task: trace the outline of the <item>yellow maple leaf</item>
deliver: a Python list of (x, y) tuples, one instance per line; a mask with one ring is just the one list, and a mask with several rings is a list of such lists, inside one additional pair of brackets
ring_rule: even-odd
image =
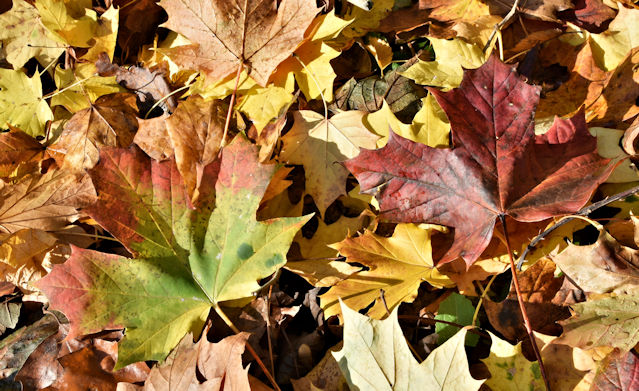
[(0, 69), (0, 108), (0, 127), (4, 127), (8, 124), (19, 128), (34, 137), (44, 135), (44, 126), (46, 122), (53, 119), (53, 114), (49, 106), (43, 98), (42, 93), (42, 85), (40, 77), (37, 71), (30, 79), (22, 70)]
[(390, 311), (403, 302), (410, 302), (415, 299), (420, 284), (425, 281), (438, 288), (455, 286), (453, 282), (435, 268), (432, 257), (431, 236), (432, 230), (421, 229), (415, 224), (398, 224), (391, 238), (382, 237), (370, 231), (366, 231), (362, 236), (347, 239), (332, 246), (349, 261), (367, 266), (369, 270), (361, 271), (334, 285), (328, 292), (321, 296), (321, 304), (327, 318), (340, 313), (339, 297), (350, 307), (357, 310), (365, 308), (374, 303), (367, 313), (371, 317), (380, 319), (388, 314), (380, 298), (380, 289), (384, 290), (386, 304)]
[(282, 139), (284, 143), (280, 156), (281, 160), (294, 164), (301, 164), (305, 166), (306, 180), (306, 190), (313, 198), (321, 213), (339, 196), (346, 193), (346, 180), (349, 174), (348, 170), (338, 163), (358, 155), (360, 148), (374, 149), (378, 136), (370, 132), (361, 122), (365, 112), (351, 111), (340, 113), (329, 119), (315, 112), (306, 110), (293, 113), (294, 122), (292, 128)]

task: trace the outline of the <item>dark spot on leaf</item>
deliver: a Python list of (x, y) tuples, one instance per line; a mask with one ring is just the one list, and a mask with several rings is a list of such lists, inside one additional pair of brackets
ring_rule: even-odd
[(239, 247), (237, 251), (237, 255), (241, 260), (245, 260), (252, 256), (254, 254), (254, 250), (252, 246), (250, 244), (246, 243), (242, 243)]

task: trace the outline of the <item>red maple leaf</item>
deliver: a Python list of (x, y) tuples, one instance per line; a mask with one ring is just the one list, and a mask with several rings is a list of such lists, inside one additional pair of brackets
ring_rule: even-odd
[(534, 112), (539, 100), (540, 88), (526, 84), (517, 74), (513, 66), (505, 65), (493, 56), (479, 69), (466, 71), (460, 87), (447, 92), (431, 90), (450, 120), (454, 147), (450, 149), (436, 149), (392, 134), (387, 145), (379, 150), (363, 150), (358, 157), (344, 163), (356, 177), (363, 192), (376, 195), (380, 205), (380, 216), (396, 222), (433, 223), (455, 228), (453, 245), (439, 262), (446, 264), (461, 255), (469, 266), (478, 258), (491, 239), (496, 219), (504, 214), (523, 222), (540, 221), (554, 216), (573, 213), (586, 203), (597, 186), (607, 178), (613, 168), (608, 159), (601, 158), (596, 151), (596, 139), (587, 131), (583, 111), (568, 120), (556, 118), (551, 128), (544, 135), (534, 135)]

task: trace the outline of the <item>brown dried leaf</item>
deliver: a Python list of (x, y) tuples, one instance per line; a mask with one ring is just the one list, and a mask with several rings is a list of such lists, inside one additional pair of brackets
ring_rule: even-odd
[(168, 114), (149, 119), (138, 119), (138, 130), (134, 138), (133, 142), (139, 146), (145, 153), (154, 159), (159, 161), (166, 160), (174, 155), (173, 147), (167, 131), (167, 124)]
[[(541, 259), (536, 263), (518, 276), (519, 283), (522, 291), (522, 297), (533, 329), (546, 334), (558, 334), (561, 330), (555, 321), (567, 318), (570, 314), (567, 306), (556, 305), (552, 301), (562, 285), (563, 278), (554, 278), (555, 264), (547, 259)], [(525, 329), (514, 287), (512, 287), (510, 292), (505, 301), (498, 303), (487, 300), (484, 305), (491, 324), (498, 331), (508, 340), (520, 340), (526, 338), (527, 333)]]
[(127, 147), (132, 143), (134, 135), (138, 128), (136, 103), (134, 95), (126, 93), (119, 93), (102, 96), (91, 107), (77, 112), (66, 124), (57, 142), (49, 147), (59, 166), (80, 171), (94, 167), (98, 160), (100, 148), (105, 146), (120, 147)]
[(181, 102), (176, 110), (166, 121), (166, 127), (169, 138), (173, 146), (178, 169), (184, 179), (188, 193), (192, 197), (199, 186), (204, 167), (216, 159), (220, 146), (228, 107), (220, 101), (207, 101), (198, 96), (193, 96)]
[(246, 67), (249, 73), (260, 85), (265, 86), (270, 75), (281, 62), (291, 55), (299, 43), (303, 40), (305, 31), (318, 11), (314, 4), (305, 0), (284, 0), (280, 2), (257, 0), (249, 0), (242, 2), (229, 2), (225, 0), (161, 0), (160, 5), (165, 8), (169, 16), (166, 27), (183, 35), (194, 44), (163, 50), (181, 66), (202, 71), (214, 82), (236, 71), (239, 66)]
[(31, 228), (51, 231), (60, 229), (81, 216), (77, 208), (89, 205), (95, 201), (96, 194), (89, 175), (74, 174), (63, 170), (53, 170), (43, 174), (35, 174), (27, 176), (14, 185), (0, 185), (0, 233), (13, 233), (25, 228)]
[(9, 132), (0, 134), (0, 179), (5, 180), (9, 179), (14, 180), (21, 178), (25, 174), (37, 172), (40, 163), (48, 157), (46, 150), (43, 146), (32, 137), (18, 129), (13, 128)]

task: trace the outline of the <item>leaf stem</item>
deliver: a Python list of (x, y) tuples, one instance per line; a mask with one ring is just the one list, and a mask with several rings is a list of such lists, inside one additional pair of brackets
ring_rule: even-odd
[(521, 270), (521, 267), (525, 261), (526, 257), (536, 246), (536, 245), (552, 232), (558, 228), (579, 217), (576, 216), (586, 216), (596, 210), (611, 203), (628, 197), (629, 196), (639, 192), (639, 185), (612, 196), (607, 197), (602, 200), (583, 208), (574, 215), (565, 218), (548, 228), (532, 240), (524, 250), (517, 264), (517, 270)]
[(42, 97), (42, 99), (48, 99), (52, 97), (62, 93), (67, 90), (72, 88), (83, 83), (92, 78), (96, 76), (98, 74), (94, 74), (92, 75), (87, 77), (79, 80), (57, 91), (55, 91)]
[(234, 106), (236, 99), (237, 92), (239, 84), (240, 75), (243, 68), (243, 62), (241, 61), (238, 65), (235, 82), (235, 85), (231, 97), (228, 110), (224, 128), (222, 139), (220, 143), (220, 149), (226, 145), (226, 140)]
[(492, 284), (495, 280), (498, 274), (494, 274), (486, 286), (486, 288), (483, 288), (478, 284), (480, 288), (482, 288), (482, 293), (480, 297), (474, 313), (471, 325), (476, 327), (477, 318), (485, 297)]
[(534, 336), (530, 321), (527, 314), (518, 280), (516, 267), (515, 267), (513, 255), (509, 241), (506, 224), (505, 215), (501, 214), (499, 215), (503, 231), (507, 249), (509, 257), (510, 267), (515, 288), (518, 302), (523, 320), (524, 320), (524, 325), (528, 334), (532, 347), (540, 367), (541, 374), (545, 384), (547, 391), (551, 391), (550, 383), (546, 373), (542, 358)]
[[(265, 375), (271, 383), (276, 391), (281, 391), (274, 378), (272, 374), (268, 370), (256, 352), (252, 347), (248, 341), (245, 344), (246, 348), (253, 357), (255, 359)], [(234, 333), (239, 334), (240, 331), (233, 323), (224, 312), (216, 301), (211, 303), (216, 312), (220, 317)]]

